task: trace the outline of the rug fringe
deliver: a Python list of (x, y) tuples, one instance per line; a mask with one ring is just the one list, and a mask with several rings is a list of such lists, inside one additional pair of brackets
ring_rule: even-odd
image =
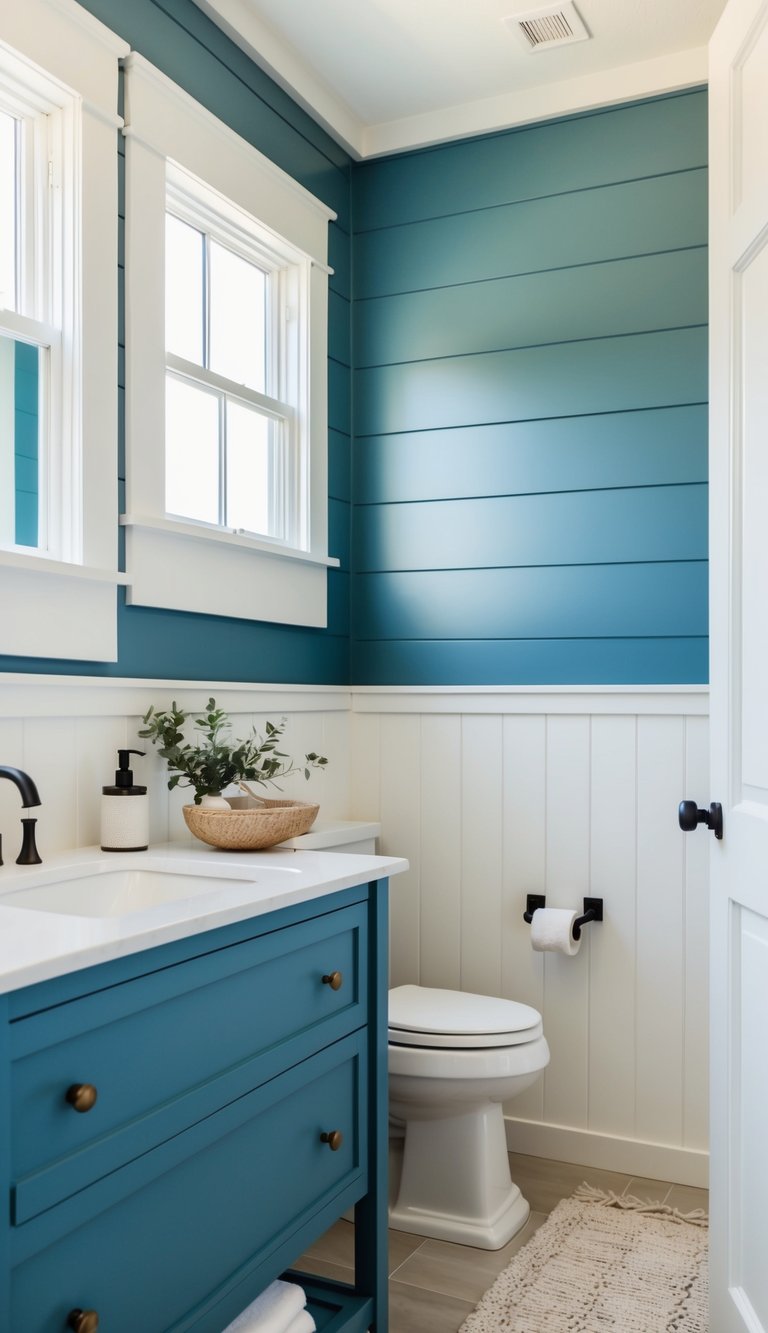
[(702, 1209), (696, 1209), (686, 1213), (658, 1201), (643, 1200), (631, 1195), (618, 1195), (611, 1191), (605, 1191), (584, 1182), (574, 1192), (572, 1197), (582, 1202), (591, 1203), (604, 1207), (615, 1207), (647, 1214), (666, 1217), (671, 1220), (701, 1227), (708, 1227), (708, 1214)]

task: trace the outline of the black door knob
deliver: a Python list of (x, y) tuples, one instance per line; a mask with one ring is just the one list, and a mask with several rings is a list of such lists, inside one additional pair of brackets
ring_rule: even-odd
[(685, 800), (679, 804), (678, 816), (680, 828), (686, 832), (694, 831), (699, 824), (703, 824), (714, 833), (715, 837), (720, 841), (723, 837), (723, 820), (722, 807), (720, 803), (712, 802), (708, 810), (698, 808), (695, 801)]

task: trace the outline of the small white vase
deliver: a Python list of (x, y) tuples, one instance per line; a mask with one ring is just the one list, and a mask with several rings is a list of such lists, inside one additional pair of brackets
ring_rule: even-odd
[(231, 807), (228, 801), (220, 795), (206, 794), (201, 797), (200, 805), (203, 808), (215, 810), (230, 811)]

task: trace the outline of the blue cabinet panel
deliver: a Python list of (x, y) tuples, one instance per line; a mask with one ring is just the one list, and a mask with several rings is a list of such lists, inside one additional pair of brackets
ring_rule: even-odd
[(481, 355), (477, 354), (359, 371), (355, 382), (356, 434), (363, 435), (624, 410), (704, 402), (707, 398), (706, 330), (694, 329), (653, 333)]
[[(12, 1159), (16, 1180), (14, 1217), (17, 1224), (59, 1201), (216, 1109), (215, 1089), (204, 1086), (231, 1070), (231, 1100), (274, 1075), (274, 1049), (282, 1043), (281, 1060), (297, 1062), (311, 1053), (325, 1028), (325, 1041), (335, 1041), (366, 1022), (367, 957), (366, 912), (362, 905), (280, 930), (136, 981), (113, 986), (109, 992), (84, 997), (15, 1024), (12, 1035), (14, 1106), (12, 1125)], [(75, 1113), (64, 1098), (72, 1082), (90, 1082), (100, 1091), (97, 1103), (87, 1115)], [(322, 983), (322, 976), (338, 968), (344, 979), (338, 992)], [(258, 988), (271, 999), (268, 1007), (253, 1005)]]
[(358, 442), (355, 454), (355, 494), (359, 505), (427, 500), (597, 489), (601, 488), (702, 482), (707, 480), (708, 416), (706, 405), (477, 426), (370, 437)]
[(695, 92), (647, 103), (642, 103), (426, 150), (360, 165), (354, 173), (353, 230), (361, 231), (521, 200), (705, 166), (707, 161), (706, 93)]
[(641, 257), (449, 287), (360, 302), (355, 311), (355, 365), (363, 367), (596, 338), (707, 324), (707, 252), (705, 247), (675, 253)]
[(654, 486), (631, 490), (612, 490), (371, 506), (358, 509), (354, 567), (358, 572), (400, 570), (458, 569), (488, 566), (515, 566), (707, 559), (707, 485), (692, 486)]
[[(357, 1176), (364, 1192), (366, 1126), (360, 1115), (360, 1090), (365, 1078), (365, 1053), (360, 1035), (354, 1035), (224, 1109), (173, 1141), (174, 1163), (159, 1164), (156, 1178), (64, 1239), (21, 1264), (13, 1273), (12, 1328), (37, 1333), (62, 1333), (70, 1309), (95, 1308), (109, 1333), (165, 1333), (218, 1289), (238, 1281), (289, 1234)], [(322, 1131), (341, 1130), (342, 1147), (334, 1153), (320, 1140)]]
[[(379, 880), (44, 982), (0, 999), (0, 1181), (6, 1197), (0, 1235), (0, 1327), (4, 1333), (61, 1333), (73, 1308), (95, 1309), (112, 1333), (217, 1333), (354, 1204), (357, 1211), (355, 1278), (351, 1286), (322, 1282), (311, 1287), (312, 1308), (332, 1333), (361, 1333), (370, 1326), (386, 1329), (386, 1095), (387, 884)], [(100, 1095), (88, 1115), (74, 1116), (62, 1097), (62, 1083), (88, 1080), (83, 1064), (96, 1061)], [(13, 1211), (14, 1185), (28, 1192), (55, 1172), (67, 1187), (39, 1210)], [(162, 1120), (183, 1104), (196, 1110), (169, 1133)], [(319, 985), (327, 967), (344, 974), (341, 989)], [(73, 1139), (53, 1104), (79, 1124)], [(99, 1175), (81, 1168), (101, 1154)]]
[(356, 639), (410, 639), (591, 638), (706, 635), (707, 629), (707, 562), (666, 563), (365, 574), (354, 577)]
[(669, 684), (706, 684), (708, 677), (708, 639), (704, 636), (693, 637), (590, 639), (515, 639), (430, 641), (400, 640), (352, 644), (352, 679), (358, 685), (454, 685), (461, 686), (530, 685), (636, 685), (654, 681)]
[(362, 299), (582, 264), (587, 264), (707, 244), (707, 172), (703, 167), (685, 171), (452, 215), (361, 233), (355, 237), (355, 298)]

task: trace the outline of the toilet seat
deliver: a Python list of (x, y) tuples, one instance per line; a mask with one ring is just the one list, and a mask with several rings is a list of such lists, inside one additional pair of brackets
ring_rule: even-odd
[(389, 1026), (388, 1035), (390, 1044), (420, 1048), (446, 1048), (454, 1050), (517, 1046), (537, 1041), (542, 1035), (542, 1020), (538, 1012), (530, 1006), (510, 1000), (469, 993), (410, 985), (393, 988), (389, 993)]

